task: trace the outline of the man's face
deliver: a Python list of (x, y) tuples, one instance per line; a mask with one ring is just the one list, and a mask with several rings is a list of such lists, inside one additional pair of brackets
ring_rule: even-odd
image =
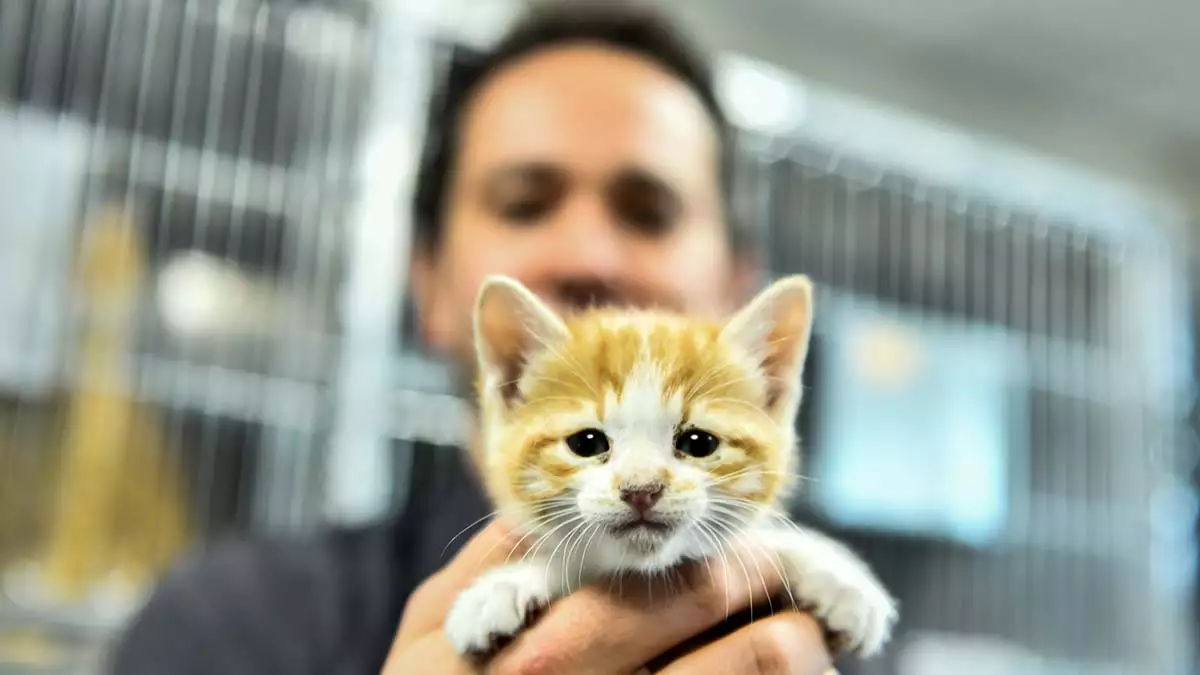
[(478, 91), (464, 117), (456, 169), (449, 186), (446, 221), (439, 250), (419, 252), (413, 267), (413, 286), (423, 338), (438, 351), (458, 358), (464, 367), (473, 364), (471, 313), (481, 281), (490, 274), (506, 274), (519, 280), (561, 313), (592, 304), (651, 306), (716, 317), (728, 313), (748, 290), (749, 275), (736, 269), (728, 244), (718, 176), (718, 136), (701, 102), (683, 83), (645, 58), (600, 46), (572, 46), (549, 49), (519, 60), (496, 74)]

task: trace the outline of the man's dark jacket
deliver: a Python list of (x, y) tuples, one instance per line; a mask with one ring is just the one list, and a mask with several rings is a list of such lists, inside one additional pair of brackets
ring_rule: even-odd
[(128, 628), (112, 652), (110, 673), (122, 675), (379, 675), (407, 598), (417, 585), (446, 562), (469, 536), (458, 537), (453, 548), (445, 550), (449, 539), (488, 512), (486, 502), (461, 453), (453, 449), (425, 447), (414, 452), (413, 487), (401, 514), (383, 523), (355, 529), (329, 531), (306, 541), (231, 541), (216, 546), (203, 555), (188, 559), (166, 575), (146, 607)]

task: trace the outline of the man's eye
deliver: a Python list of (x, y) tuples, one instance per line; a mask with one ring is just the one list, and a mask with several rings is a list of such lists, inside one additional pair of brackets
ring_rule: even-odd
[(499, 213), (502, 218), (511, 222), (524, 224), (539, 220), (547, 214), (553, 206), (549, 199), (515, 199), (499, 205)]
[(659, 236), (669, 231), (679, 218), (683, 208), (678, 194), (662, 182), (651, 177), (635, 173), (620, 177), (610, 188), (609, 203), (616, 216), (633, 229), (646, 236)]
[(560, 169), (549, 165), (534, 164), (501, 170), (490, 178), (485, 185), (484, 199), (490, 211), (509, 223), (528, 224), (546, 218), (565, 197), (568, 187), (568, 182)]
[(670, 209), (660, 202), (646, 200), (636, 201), (632, 200), (628, 203), (619, 205), (619, 214), (623, 221), (640, 233), (650, 236), (660, 235), (668, 231), (674, 222), (673, 214)]

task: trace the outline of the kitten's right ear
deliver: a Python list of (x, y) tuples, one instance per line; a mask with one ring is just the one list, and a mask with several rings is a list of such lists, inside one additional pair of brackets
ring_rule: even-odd
[(809, 345), (813, 315), (813, 292), (811, 282), (804, 275), (795, 275), (776, 280), (729, 321), (723, 330), (722, 337), (737, 345), (756, 358), (767, 383), (766, 405), (769, 415), (789, 425), (797, 412), (801, 396), (801, 376)]
[(550, 308), (518, 281), (504, 276), (490, 276), (484, 280), (477, 298), (474, 319), (474, 333), (478, 364), (482, 385), (490, 392), (496, 392), (507, 405), (519, 397), (518, 383), (531, 357), (539, 351), (566, 337), (568, 333), (566, 325)]

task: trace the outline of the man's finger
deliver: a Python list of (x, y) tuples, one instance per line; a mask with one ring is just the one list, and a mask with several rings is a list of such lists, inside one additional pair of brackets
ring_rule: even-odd
[(455, 598), (486, 570), (520, 558), (528, 542), (500, 521), (494, 521), (473, 536), (452, 561), (418, 587), (407, 603), (397, 638), (398, 644), (440, 628)]
[(693, 675), (697, 673), (737, 673), (747, 675), (829, 675), (831, 665), (818, 623), (808, 615), (789, 611), (749, 624), (728, 636), (687, 655), (660, 671), (658, 675)]
[(448, 640), (439, 630), (427, 634), (406, 645), (403, 650), (393, 649), (384, 666), (381, 675), (407, 675), (414, 673), (425, 672), (436, 666), (439, 675), (475, 675), (476, 668), (457, 654)]
[(764, 605), (771, 597), (781, 595), (782, 583), (776, 566), (765, 555), (755, 556), (743, 551), (740, 557), (727, 556), (725, 560), (691, 565), (671, 584), (629, 579), (619, 582), (603, 582), (580, 590), (554, 604), (535, 626), (498, 656), (498, 660), (520, 663), (533, 658), (554, 672), (635, 672), (638, 667), (695, 636), (715, 627), (729, 617), (752, 606)]

